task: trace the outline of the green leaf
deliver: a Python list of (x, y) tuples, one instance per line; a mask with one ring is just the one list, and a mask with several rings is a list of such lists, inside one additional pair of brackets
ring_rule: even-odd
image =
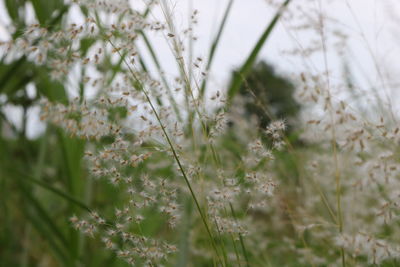
[(85, 38), (81, 40), (80, 49), (81, 55), (85, 56), (87, 53), (87, 52), (92, 45), (96, 42), (96, 39), (92, 38)]
[(239, 90), (243, 82), (246, 78), (256, 60), (259, 53), (266, 42), (272, 31), (275, 27), (277, 23), (281, 16), (282, 12), (292, 0), (286, 0), (280, 7), (270, 23), (267, 26), (264, 32), (261, 36), (245, 62), (237, 73), (235, 73), (233, 80), (228, 90), (228, 105), (230, 105), (233, 98)]
[[(62, 160), (64, 163), (62, 167), (62, 171), (64, 175), (66, 186), (65, 186), (68, 192), (68, 196), (70, 196), (69, 207), (69, 213), (74, 214), (78, 212), (78, 206), (76, 206), (77, 202), (71, 200), (83, 198), (85, 185), (84, 187), (85, 182), (83, 178), (83, 171), (84, 171), (82, 163), (84, 153), (85, 141), (69, 137), (66, 133), (59, 129), (57, 130), (58, 134), (61, 152), (62, 152)], [(70, 243), (69, 251), (75, 258), (79, 256), (81, 247), (79, 233), (70, 227), (69, 239)]]
[(43, 95), (47, 97), (50, 101), (54, 102), (58, 102), (65, 103), (68, 101), (67, 95), (64, 87), (60, 82), (51, 80), (48, 74), (50, 72), (45, 68), (41, 68), (37, 67), (36, 72), (35, 79), (38, 92)]
[(48, 212), (47, 211), (41, 204), (38, 200), (30, 191), (31, 190), (26, 189), (24, 185), (21, 184), (21, 190), (24, 194), (24, 199), (25, 197), (28, 202), (28, 206), (33, 208), (40, 219), (44, 225), (48, 225), (47, 226), (52, 233), (52, 236), (56, 237), (59, 242), (66, 248), (68, 247), (68, 243), (66, 238), (63, 234), (61, 230), (55, 223)]
[(5, 5), (7, 10), (10, 17), (14, 23), (18, 23), (19, 21), (19, 13), (18, 13), (21, 6), (23, 6), (23, 5), (25, 1), (19, 0), (5, 0)]
[[(227, 19), (230, 13), (234, 0), (230, 0), (225, 10), (223, 18), (219, 27), (219, 29), (217, 34), (211, 46), (210, 51), (208, 56), (207, 65), (205, 71), (207, 74), (210, 69), (211, 68), (215, 53), (221, 38), (224, 29), (226, 24)], [(204, 79), (202, 83), (200, 91), (200, 95), (203, 96), (207, 85), (207, 79)]]
[(41, 25), (46, 25), (51, 19), (53, 15), (55, 10), (60, 9), (64, 6), (63, 1), (61, 0), (50, 0), (52, 1), (44, 0), (31, 0), (33, 6), (38, 20)]
[(176, 266), (179, 267), (185, 267), (189, 265), (190, 249), (189, 243), (190, 229), (192, 225), (192, 220), (191, 220), (193, 207), (190, 199), (186, 199), (185, 201), (184, 210), (184, 220), (182, 220), (182, 225), (179, 229), (179, 247), (178, 252), (179, 252)]
[(1, 86), (0, 89), (0, 93), (6, 93), (9, 97), (13, 95), (20, 89), (25, 87), (25, 86), (30, 80), (33, 76), (32, 65), (23, 58), (17, 61), (10, 64), (0, 64), (0, 82)]
[(29, 176), (24, 174), (22, 174), (24, 180), (32, 183), (38, 185), (38, 186), (51, 192), (70, 203), (75, 205), (80, 208), (87, 211), (87, 212), (91, 212), (91, 209), (82, 202), (81, 201), (58, 189), (42, 181)]
[(82, 161), (84, 153), (85, 141), (74, 138), (68, 137), (66, 133), (61, 130), (58, 131), (59, 140), (61, 145), (61, 149), (63, 154), (63, 161), (66, 168), (65, 173), (67, 177), (67, 185), (71, 195), (79, 195), (80, 191), (82, 188), (82, 176), (83, 170)]

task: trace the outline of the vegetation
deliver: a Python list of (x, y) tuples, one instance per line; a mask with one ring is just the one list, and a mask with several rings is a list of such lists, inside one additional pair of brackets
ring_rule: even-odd
[[(199, 14), (194, 9), (188, 22), (176, 21), (172, 3), (166, 0), (145, 2), (145, 9), (137, 9), (125, 1), (76, 1), (72, 2), (39, 0), (24, 1), (4, 0), (11, 21), (10, 39), (1, 42), (0, 83), (0, 266), (314, 266), (398, 266), (400, 257), (399, 238), (400, 177), (398, 144), (400, 136), (396, 115), (388, 95), (370, 91), (375, 97), (367, 112), (364, 104), (355, 98), (357, 85), (347, 70), (343, 81), (331, 74), (327, 55), (328, 37), (332, 36), (340, 55), (346, 45), (346, 34), (325, 27), (328, 19), (321, 9), (312, 9), (306, 17), (299, 6), (291, 7), (292, 1), (267, 1), (277, 11), (245, 61), (235, 72), (228, 87), (213, 89), (210, 85), (213, 59), (218, 53), (220, 41), (234, 1), (228, 1), (224, 15), (206, 57), (194, 54), (195, 27)], [(318, 41), (288, 53), (309, 63), (313, 54), (324, 58), (324, 69), (307, 68), (291, 80), (276, 74), (271, 66), (257, 60), (262, 47), (269, 41), (278, 22), (289, 23), (297, 12), (303, 20), (294, 30), (298, 35), (304, 30), (312, 31)], [(166, 71), (151, 36), (162, 37), (176, 63), (176, 70)], [(32, 124), (39, 118), (45, 126), (44, 132), (35, 138), (28, 131), (38, 126)], [(35, 24), (24, 20), (30, 9), (36, 16)], [(70, 21), (71, 14), (79, 14), (80, 22)], [(386, 84), (381, 71), (377, 67), (377, 76)]]
[[(239, 99), (244, 102), (243, 104), (246, 111), (245, 112), (248, 117), (256, 116), (259, 123), (259, 129), (265, 129), (270, 124), (272, 120), (280, 119), (295, 120), (300, 110), (300, 106), (294, 98), (295, 85), (289, 79), (278, 74), (272, 66), (263, 61), (259, 61), (249, 73), (245, 81), (242, 85), (239, 91), (240, 97)], [(232, 75), (235, 77), (236, 73)]]

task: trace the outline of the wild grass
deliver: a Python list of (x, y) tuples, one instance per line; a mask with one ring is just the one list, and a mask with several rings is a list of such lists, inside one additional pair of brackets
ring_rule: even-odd
[[(376, 95), (378, 116), (370, 116), (352, 96), (349, 80), (338, 79), (330, 70), (329, 53), (331, 39), (335, 39), (340, 54), (347, 43), (344, 35), (326, 26), (331, 19), (324, 13), (322, 1), (316, 1), (307, 16), (290, 1), (269, 1), (276, 12), (245, 60), (234, 74), (227, 88), (212, 89), (209, 78), (222, 37), (235, 1), (228, 1), (206, 58), (194, 54), (195, 25), (200, 14), (194, 9), (187, 24), (175, 20), (173, 3), (167, 0), (146, 2), (143, 10), (136, 9), (126, 1), (86, 1), (48, 6), (45, 13), (46, 1), (32, 1), (38, 24), (26, 24), (14, 9), (25, 10), (24, 6), (12, 1), (4, 2), (15, 27), (9, 41), (2, 42), (1, 81), (1, 106), (14, 105), (22, 109), (22, 128), (10, 121), (10, 115), (2, 110), (0, 149), (1, 217), (0, 266), (336, 266), (397, 265), (400, 257), (398, 231), (400, 201), (398, 156), (399, 128), (393, 107)], [(295, 31), (294, 40), (298, 47), (289, 53), (307, 63), (308, 69), (295, 74), (296, 98), (302, 108), (298, 117), (279, 118), (273, 108), (264, 105), (250, 80), (262, 49), (279, 23), (287, 30)], [(40, 118), (46, 125), (46, 131), (36, 139), (27, 139), (26, 126), (32, 107), (41, 107)], [(166, 71), (151, 36), (163, 37), (164, 44), (170, 48), (170, 57), (176, 64), (176, 69)], [(64, 23), (63, 18), (73, 5), (83, 17), (82, 23)], [(317, 41), (307, 46), (295, 38), (305, 30), (312, 31)], [(251, 117), (245, 106), (250, 103), (258, 108), (258, 117)], [(321, 56), (323, 63), (321, 69), (313, 66), (311, 56)], [(290, 23), (299, 14), (305, 21), (296, 27)], [(261, 117), (268, 118), (269, 124), (261, 128)], [(28, 89), (33, 86), (35, 94), (31, 97)], [(247, 91), (247, 100), (239, 93)]]

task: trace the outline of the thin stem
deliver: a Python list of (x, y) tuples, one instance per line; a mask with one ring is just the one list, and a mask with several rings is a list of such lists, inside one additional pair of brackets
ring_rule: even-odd
[[(327, 101), (331, 122), (331, 126), (332, 138), (331, 142), (332, 144), (333, 154), (335, 169), (336, 196), (337, 208), (337, 216), (340, 235), (343, 233), (343, 222), (341, 202), (341, 175), (339, 167), (338, 158), (337, 146), (336, 141), (336, 129), (334, 119), (333, 108), (331, 99), (330, 84), (330, 79), (329, 74), (327, 54), (326, 39), (324, 31), (324, 23), (322, 13), (322, 5), (320, 0), (319, 0), (318, 5), (319, 3), (320, 15), (320, 32), (321, 40), (323, 51), (323, 56), (325, 68), (328, 97)], [(346, 266), (346, 263), (344, 250), (343, 246), (340, 250), (342, 265), (344, 267)]]
[[(209, 226), (206, 220), (204, 213), (201, 208), (198, 200), (195, 194), (190, 182), (182, 165), (178, 155), (172, 142), (168, 134), (164, 125), (161, 121), (161, 119), (150, 97), (144, 88), (144, 87), (140, 81), (136, 76), (134, 72), (128, 63), (124, 58), (124, 62), (136, 83), (136, 86), (139, 86), (139, 90), (142, 91), (154, 114), (162, 130), (164, 136), (172, 152), (173, 156), (176, 161), (178, 165), (179, 169), (183, 176), (186, 184), (194, 201), (201, 218), (216, 254), (219, 259), (219, 256), (217, 248)], [(107, 36), (106, 39), (115, 49), (116, 47)], [(117, 53), (121, 56), (121, 52), (117, 50)]]

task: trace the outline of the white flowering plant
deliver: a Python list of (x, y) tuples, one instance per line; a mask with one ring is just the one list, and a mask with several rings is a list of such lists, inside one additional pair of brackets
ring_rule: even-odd
[[(15, 86), (7, 75), (3, 75), (5, 101), (22, 107), (25, 120), (20, 130), (4, 116), (3, 122), (14, 132), (1, 138), (8, 141), (3, 150), (12, 156), (0, 159), (4, 166), (1, 177), (6, 188), (17, 188), (18, 197), (5, 198), (5, 229), (12, 229), (6, 211), (22, 206), (21, 213), (13, 211), (11, 217), (19, 222), (15, 227), (24, 230), (24, 241), (14, 250), (9, 246), (3, 256), (6, 264), (28, 264), (48, 266), (333, 266), (397, 265), (400, 256), (398, 226), (399, 220), (398, 119), (391, 105), (377, 96), (381, 116), (374, 116), (351, 104), (349, 93), (342, 93), (347, 84), (333, 82), (327, 65), (327, 34), (333, 34), (338, 54), (342, 53), (348, 36), (326, 27), (322, 9), (314, 9), (304, 18), (301, 6), (291, 6), (291, 1), (267, 1), (277, 12), (241, 68), (234, 74), (229, 88), (210, 89), (213, 58), (234, 0), (229, 1), (214, 41), (207, 56), (194, 54), (195, 30), (199, 14), (193, 9), (187, 23), (177, 21), (171, 1), (144, 1), (140, 7), (135, 1), (82, 0), (51, 7), (50, 15), (43, 14), (44, 1), (31, 1), (38, 21), (10, 30), (14, 34), (11, 39), (1, 43), (3, 68), (25, 74), (21, 87)], [(320, 40), (286, 53), (310, 63), (314, 54), (325, 56), (324, 68), (296, 73), (297, 101), (304, 106), (296, 122), (274, 117), (265, 106), (260, 108), (271, 121), (265, 129), (259, 129), (257, 118), (246, 118), (243, 104), (237, 94), (240, 87), (246, 87), (246, 79), (262, 47), (279, 20), (288, 25), (297, 15), (304, 21), (291, 30), (300, 33), (305, 30), (313, 32)], [(37, 143), (26, 138), (27, 115), (33, 106), (40, 109), (38, 116), (48, 127)], [(163, 70), (153, 37), (169, 48), (170, 60), (177, 64), (175, 70)], [(17, 22), (19, 14), (12, 13), (13, 2), (5, 1), (10, 14)], [(18, 157), (18, 143), (31, 145)], [(289, 122), (297, 130), (295, 135), (286, 134)], [(245, 89), (251, 92), (257, 105), (257, 97), (250, 87)], [(5, 234), (0, 240), (16, 240)], [(34, 88), (35, 96), (29, 97), (29, 88)], [(40, 240), (38, 247), (33, 247), (35, 240)]]

